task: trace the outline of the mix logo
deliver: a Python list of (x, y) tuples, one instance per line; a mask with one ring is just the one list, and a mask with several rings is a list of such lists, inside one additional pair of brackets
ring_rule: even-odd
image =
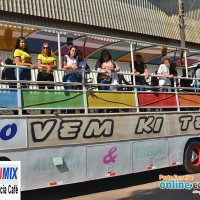
[(2, 167), (4, 168), (0, 168), (0, 179), (17, 179), (17, 173), (18, 167)]

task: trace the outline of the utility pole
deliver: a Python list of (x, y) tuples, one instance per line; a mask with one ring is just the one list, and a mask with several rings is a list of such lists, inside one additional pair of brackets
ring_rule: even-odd
[(184, 5), (182, 0), (178, 0), (179, 8), (179, 19), (180, 33), (181, 43), (181, 47), (184, 48), (186, 47), (185, 42), (185, 31), (184, 16)]

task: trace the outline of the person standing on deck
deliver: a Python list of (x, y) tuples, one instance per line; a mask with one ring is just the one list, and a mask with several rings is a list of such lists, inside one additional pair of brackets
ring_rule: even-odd
[[(31, 79), (31, 70), (29, 69), (36, 69), (38, 68), (37, 65), (33, 64), (32, 65), (31, 56), (28, 50), (25, 38), (23, 37), (19, 37), (17, 40), (14, 53), (14, 57), (15, 59), (16, 65), (21, 66), (29, 67), (27, 69), (21, 68), (19, 68), (19, 76), (20, 80), (25, 80), (30, 81)], [(22, 84), (24, 88), (26, 88), (28, 87), (28, 83), (27, 85), (23, 83)]]
[[(63, 82), (71, 83), (74, 82), (78, 82), (77, 69), (78, 71), (77, 60), (78, 60), (77, 53), (77, 47), (75, 46), (70, 46), (69, 53), (63, 57), (63, 67), (65, 70), (65, 74), (63, 78)], [(78, 86), (76, 85), (71, 85), (67, 86), (64, 86), (64, 87), (66, 90), (71, 89), (77, 89)]]
[[(90, 68), (86, 62), (83, 57), (83, 54), (81, 50), (77, 50), (77, 58), (78, 56), (77, 65), (79, 70), (85, 70), (87, 71), (85, 72), (89, 74), (90, 72)], [(76, 75), (78, 75), (78, 82), (82, 83), (82, 72), (80, 72)], [(82, 90), (82, 85), (80, 85), (79, 84), (78, 89)], [(85, 83), (86, 81), (86, 74), (85, 75)]]
[[(146, 79), (150, 78), (149, 77), (149, 70), (148, 70), (146, 65), (143, 61), (142, 63), (142, 56), (139, 54), (136, 55), (136, 60), (134, 62), (134, 72), (136, 76), (135, 75), (135, 79), (136, 85), (146, 85)], [(145, 88), (141, 87), (142, 88), (137, 88), (138, 91), (145, 91)], [(146, 76), (144, 77), (145, 76), (141, 76), (142, 73), (143, 75), (145, 71)]]
[(97, 82), (101, 84), (102, 84), (98, 89), (101, 90), (110, 90), (110, 86), (103, 86), (103, 84), (107, 84), (111, 84), (112, 78), (113, 76), (114, 75), (108, 72), (119, 72), (120, 70), (120, 68), (116, 61), (114, 61), (109, 51), (108, 50), (104, 50), (101, 52), (101, 56), (100, 59), (96, 62), (95, 69), (95, 70), (104, 72), (103, 74), (99, 74), (97, 78)]
[[(176, 63), (171, 63), (170, 66), (169, 70), (170, 74), (174, 75), (173, 76), (173, 77), (178, 75), (176, 68)], [(174, 79), (170, 79), (171, 83), (171, 87), (174, 87), (175, 86), (176, 88), (177, 84), (177, 78), (174, 85)]]
[[(52, 53), (51, 46), (47, 43), (45, 43), (42, 45), (41, 54), (38, 55), (37, 64), (38, 62), (38, 67), (46, 68), (44, 69), (39, 69), (38, 72), (39, 72), (37, 77), (37, 81), (54, 81), (53, 70), (57, 68), (57, 60), (55, 54)], [(45, 89), (46, 84), (39, 84), (39, 89)], [(48, 89), (54, 89), (54, 85), (49, 85), (49, 84), (47, 85)]]
[[(157, 75), (162, 76), (164, 77), (159, 77), (159, 86), (171, 86), (171, 83), (170, 78), (174, 77), (173, 76), (173, 74), (170, 75), (169, 66), (170, 68), (170, 62), (171, 58), (167, 56), (165, 56), (161, 59), (161, 63), (164, 63), (160, 65), (158, 70)], [(163, 92), (168, 92), (168, 89), (162, 89)]]

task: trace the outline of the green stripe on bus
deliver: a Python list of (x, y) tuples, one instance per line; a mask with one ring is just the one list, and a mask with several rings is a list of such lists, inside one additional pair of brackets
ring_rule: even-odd
[(46, 91), (22, 91), (22, 107), (25, 108), (84, 108), (84, 100), (82, 92), (67, 92), (69, 91), (64, 92)]

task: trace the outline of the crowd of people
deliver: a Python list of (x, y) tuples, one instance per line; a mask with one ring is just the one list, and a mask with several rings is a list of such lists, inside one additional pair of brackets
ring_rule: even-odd
[[(137, 91), (145, 91), (145, 85), (156, 86), (170, 86), (172, 87), (180, 85), (182, 87), (184, 87), (183, 91), (193, 91), (184, 88), (191, 87), (192, 83), (196, 88), (200, 88), (200, 80), (195, 80), (195, 84), (193, 84), (193, 81), (188, 79), (181, 79), (180, 83), (174, 82), (173, 76), (177, 76), (176, 66), (175, 62), (170, 64), (171, 58), (167, 56), (164, 56), (161, 61), (161, 64), (158, 69), (155, 73), (155, 75), (159, 75), (159, 77), (151, 77), (151, 83), (148, 82), (149, 78), (149, 71), (146, 64), (144, 63), (140, 54), (136, 54), (134, 64), (135, 81), (133, 80), (133, 76), (131, 76), (131, 81), (127, 81), (123, 75), (117, 75), (113, 72), (119, 72), (120, 68), (117, 62), (113, 60), (112, 56), (108, 50), (102, 50), (100, 59), (96, 61), (95, 70), (103, 73), (98, 73), (97, 79), (97, 83), (99, 83), (98, 90), (113, 90), (114, 86), (108, 86), (108, 84), (120, 84), (125, 83), (122, 85), (131, 85), (135, 84), (142, 87), (137, 87)], [(31, 70), (29, 69), (38, 69), (37, 77), (37, 81), (41, 82), (38, 85), (39, 89), (43, 89), (47, 86), (48, 89), (54, 89), (54, 84), (41, 84), (42, 81), (54, 81), (53, 69), (57, 69), (57, 62), (56, 55), (52, 51), (51, 47), (47, 42), (42, 45), (41, 53), (37, 57), (37, 65), (32, 63), (32, 58), (28, 50), (26, 40), (24, 37), (19, 37), (17, 40), (14, 53), (14, 57), (16, 65), (21, 66), (30, 67), (28, 68), (19, 68), (19, 76), (20, 80), (31, 80)], [(65, 72), (63, 79), (63, 82), (69, 83), (76, 82), (82, 82), (82, 74), (79, 69), (84, 69), (88, 73), (90, 73), (90, 68), (84, 59), (81, 50), (78, 50), (76, 46), (71, 43), (68, 54), (64, 55), (62, 62), (62, 66)], [(16, 70), (13, 68), (6, 68), (6, 66), (2, 72), (2, 79), (11, 80), (16, 80)], [(82, 89), (82, 86), (73, 84), (64, 86), (65, 90), (72, 89)], [(194, 76), (196, 78), (200, 78), (200, 65), (198, 65), (195, 71)], [(116, 90), (126, 90), (130, 91), (134, 89), (131, 87), (115, 87)], [(8, 57), (5, 61), (5, 65), (13, 65), (13, 60)], [(16, 88), (16, 84), (10, 82), (9, 87), (12, 88)], [(181, 77), (186, 77), (186, 71), (187, 70), (183, 69)], [(28, 88), (28, 84), (23, 83), (22, 86), (24, 88)], [(162, 88), (162, 92), (168, 92), (168, 88)], [(152, 91), (159, 91), (159, 88), (154, 88), (153, 86)], [(130, 72), (132, 72), (132, 63), (130, 63)], [(37, 67), (44, 68), (39, 70)], [(195, 91), (200, 92), (198, 89)]]

